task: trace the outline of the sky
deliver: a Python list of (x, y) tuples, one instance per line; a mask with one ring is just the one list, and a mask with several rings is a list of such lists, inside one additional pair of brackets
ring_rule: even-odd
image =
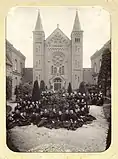
[(59, 24), (59, 28), (70, 38), (71, 33), (73, 26), (76, 13), (76, 10), (78, 10), (79, 20), (80, 20), (81, 28), (83, 31), (83, 68), (87, 68), (91, 67), (91, 64), (90, 57), (106, 43), (110, 38), (110, 16), (108, 12), (102, 8), (97, 6), (93, 7), (81, 7), (70, 6), (68, 7), (15, 7), (10, 9), (6, 17), (6, 38), (16, 49), (21, 51), (26, 57), (26, 64), (25, 62), (26, 67), (33, 67), (33, 33), (32, 31), (34, 30), (38, 14), (38, 10), (40, 10), (41, 20), (42, 18), (42, 23), (46, 38), (56, 29), (57, 25), (58, 24)]

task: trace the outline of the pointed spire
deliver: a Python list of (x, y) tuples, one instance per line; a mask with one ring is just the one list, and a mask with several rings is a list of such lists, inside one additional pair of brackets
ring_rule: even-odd
[(81, 29), (81, 28), (78, 15), (78, 10), (76, 10), (76, 14), (74, 22), (73, 31), (80, 31)]
[(35, 31), (43, 31), (42, 22), (41, 23), (40, 11), (38, 9), (38, 15), (36, 24), (35, 29)]

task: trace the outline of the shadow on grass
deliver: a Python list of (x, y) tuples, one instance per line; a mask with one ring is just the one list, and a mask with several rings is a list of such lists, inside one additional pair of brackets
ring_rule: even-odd
[(6, 134), (6, 142), (7, 146), (11, 151), (16, 152), (20, 152), (14, 145), (11, 139), (11, 136), (10, 131), (7, 131)]

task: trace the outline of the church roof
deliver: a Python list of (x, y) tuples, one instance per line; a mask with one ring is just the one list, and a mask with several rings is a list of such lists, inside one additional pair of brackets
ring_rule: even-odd
[(70, 41), (70, 40), (59, 27), (59, 24), (57, 24), (57, 28), (47, 37), (46, 41), (48, 41), (54, 36), (58, 33), (59, 33), (64, 37), (66, 37), (64, 38), (68, 41)]
[(35, 31), (43, 31), (43, 28), (41, 19), (40, 12), (38, 10), (38, 15), (36, 24), (35, 29)]
[(76, 11), (76, 14), (73, 27), (73, 31), (80, 31), (81, 29), (79, 18), (78, 13), (78, 11)]

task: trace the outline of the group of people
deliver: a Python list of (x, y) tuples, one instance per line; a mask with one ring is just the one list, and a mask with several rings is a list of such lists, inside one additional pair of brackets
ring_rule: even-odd
[(32, 101), (31, 97), (27, 96), (23, 100), (21, 99), (18, 101), (17, 105), (12, 113), (9, 114), (7, 118), (7, 129), (13, 128), (15, 126), (21, 126), (33, 124), (38, 126), (36, 127), (40, 127), (44, 126), (51, 129), (53, 128), (57, 129), (58, 128), (65, 128), (69, 130), (75, 130), (83, 125), (96, 119), (96, 118), (89, 114), (88, 98), (85, 93), (74, 92), (69, 94), (70, 93), (55, 93), (49, 92), (43, 91), (45, 92), (42, 92), (40, 100), (34, 101)]
[(102, 106), (104, 101), (103, 99), (103, 95), (100, 91), (100, 93), (93, 93), (93, 92), (89, 94), (89, 99), (91, 100), (89, 100), (91, 105), (95, 105)]

